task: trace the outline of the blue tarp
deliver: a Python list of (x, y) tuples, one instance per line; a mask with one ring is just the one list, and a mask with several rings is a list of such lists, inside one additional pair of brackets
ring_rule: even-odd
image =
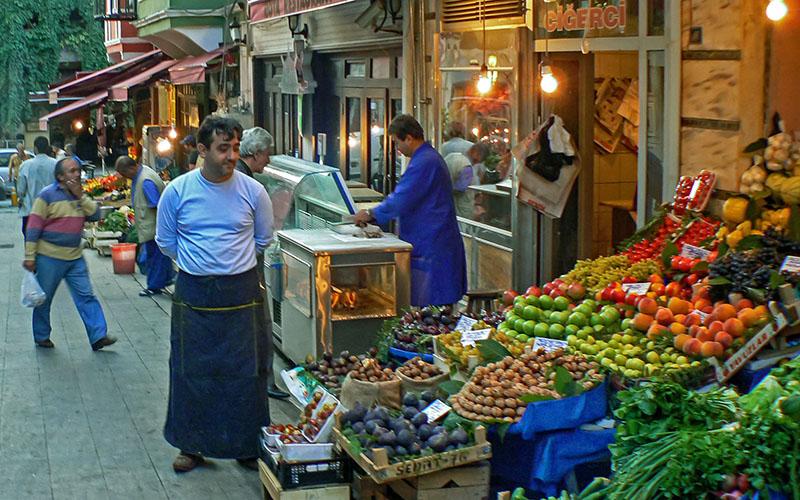
[(528, 404), (521, 420), (510, 427), (509, 432), (521, 434), (524, 439), (531, 440), (539, 433), (556, 430), (576, 428), (583, 424), (596, 421), (606, 416), (607, 406), (607, 386), (604, 382), (597, 387), (578, 396), (555, 400), (540, 401)]
[(556, 495), (561, 488), (566, 475), (579, 465), (610, 458), (609, 445), (614, 442), (615, 429), (589, 430), (573, 429), (556, 431), (540, 434), (533, 440), (524, 439), (520, 433), (509, 430), (502, 441), (495, 432), (490, 433), (492, 448), (491, 464), (493, 480), (506, 485), (516, 485), (548, 495)]
[(413, 358), (419, 356), (424, 361), (429, 363), (433, 363), (433, 355), (431, 354), (420, 353), (408, 351), (403, 350), (392, 347), (391, 346), (388, 350), (390, 356), (405, 361)]

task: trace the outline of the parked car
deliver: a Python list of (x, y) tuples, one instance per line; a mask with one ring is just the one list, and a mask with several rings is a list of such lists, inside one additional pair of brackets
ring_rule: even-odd
[[(16, 153), (16, 148), (0, 148), (0, 189), (2, 189), (2, 193), (0, 193), (0, 200), (6, 197), (10, 197), (14, 185), (9, 181), (9, 164), (11, 156)], [(28, 156), (33, 157), (33, 153), (27, 150)]]

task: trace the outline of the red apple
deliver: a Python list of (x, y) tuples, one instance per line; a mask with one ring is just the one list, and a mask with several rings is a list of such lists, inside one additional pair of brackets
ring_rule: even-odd
[(509, 289), (504, 292), (503, 297), (503, 303), (508, 306), (513, 304), (514, 299), (518, 296), (518, 293), (512, 289)]
[(540, 297), (542, 294), (542, 289), (536, 286), (531, 286), (526, 290), (525, 295), (530, 296)]
[(567, 296), (568, 296), (574, 300), (580, 300), (584, 298), (586, 291), (585, 287), (579, 282), (574, 282), (570, 284), (566, 291)]

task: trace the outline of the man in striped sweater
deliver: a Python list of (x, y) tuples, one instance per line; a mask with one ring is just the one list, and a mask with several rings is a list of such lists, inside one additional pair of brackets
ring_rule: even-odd
[(33, 310), (33, 336), (37, 346), (48, 348), (55, 347), (51, 340), (50, 309), (52, 300), (61, 281), (65, 280), (86, 329), (92, 349), (96, 351), (116, 342), (116, 338), (107, 335), (107, 324), (100, 304), (93, 292), (86, 263), (82, 256), (81, 235), (85, 220), (99, 220), (99, 208), (97, 203), (83, 193), (80, 181), (80, 167), (74, 158), (68, 157), (57, 161), (55, 168), (56, 182), (43, 189), (36, 198), (29, 216), (26, 234), (24, 268), (34, 273), (46, 295), (46, 301)]

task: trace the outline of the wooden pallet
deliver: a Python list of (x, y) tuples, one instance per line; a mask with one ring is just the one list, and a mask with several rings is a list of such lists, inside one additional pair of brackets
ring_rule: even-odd
[(377, 448), (373, 450), (374, 462), (362, 453), (358, 454), (351, 453), (349, 442), (336, 426), (333, 430), (334, 439), (339, 445), (376, 483), (381, 484), (400, 479), (415, 477), (491, 458), (491, 445), (486, 438), (486, 429), (482, 426), (476, 426), (475, 431), (475, 444), (472, 446), (400, 462), (390, 463), (384, 448)]
[(350, 488), (347, 484), (339, 485), (341, 484), (284, 490), (275, 475), (263, 461), (259, 458), (258, 462), (259, 468), (259, 474), (263, 487), (263, 494), (264, 500), (350, 500)]

